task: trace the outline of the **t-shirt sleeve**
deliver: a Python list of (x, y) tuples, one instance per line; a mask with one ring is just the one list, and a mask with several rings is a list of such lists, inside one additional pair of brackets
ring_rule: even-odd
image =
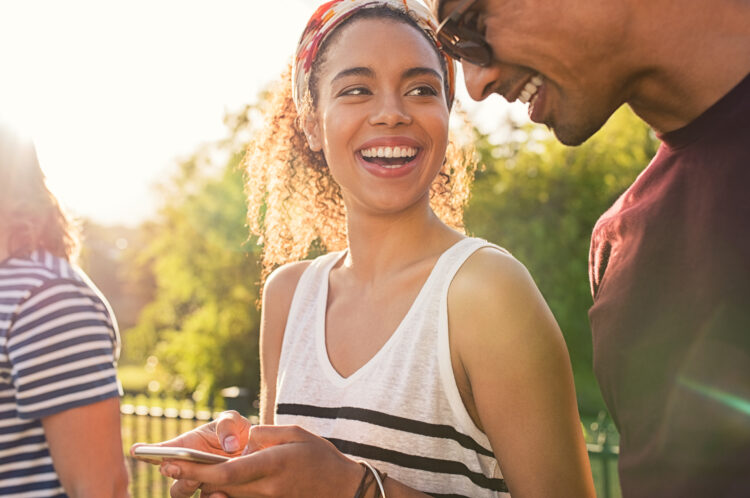
[(8, 339), (8, 353), (12, 368), (12, 380), (17, 391), (18, 417), (28, 419), (38, 419), (70, 409), (118, 396), (120, 392), (115, 369), (118, 337), (113, 320), (104, 304), (92, 289), (77, 281), (60, 280), (46, 283), (34, 291), (19, 307), (12, 321)]

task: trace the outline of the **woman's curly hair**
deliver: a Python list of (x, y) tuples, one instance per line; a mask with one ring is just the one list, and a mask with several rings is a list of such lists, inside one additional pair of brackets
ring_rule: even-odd
[(33, 143), (20, 137), (7, 126), (0, 124), (0, 222), (7, 237), (2, 243), (6, 244), (6, 251), (13, 256), (23, 256), (40, 249), (71, 261), (75, 259), (79, 247), (78, 230), (71, 218), (64, 211), (55, 197), (46, 186), (45, 179), (39, 164)]
[[(257, 235), (263, 248), (262, 265), (263, 280), (276, 266), (306, 258), (315, 249), (334, 251), (346, 248), (346, 214), (339, 186), (331, 176), (323, 154), (310, 149), (301, 125), (301, 118), (292, 99), (291, 64), (284, 72), (271, 94), (262, 128), (255, 134), (248, 147), (243, 163), (246, 174), (246, 192), (248, 200), (248, 222), (251, 233)], [(474, 150), (471, 146), (458, 147), (450, 140), (443, 166), (431, 187), (430, 200), (432, 209), (445, 223), (463, 232), (463, 210), (468, 200), (476, 166)], [(314, 65), (319, 66), (323, 51)], [(315, 106), (309, 102), (306, 108)]]

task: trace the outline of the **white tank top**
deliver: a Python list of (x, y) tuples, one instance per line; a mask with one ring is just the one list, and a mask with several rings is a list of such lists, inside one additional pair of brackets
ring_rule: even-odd
[(275, 423), (281, 425), (296, 424), (329, 440), (342, 452), (356, 459), (365, 459), (400, 482), (427, 494), (438, 497), (508, 497), (507, 489), (487, 437), (473, 422), (462, 402), (452, 370), (448, 334), (447, 295), (449, 286), (456, 273), (469, 256), (482, 247), (500, 248), (480, 239), (466, 237), (441, 255), (405, 317), (383, 347), (364, 365), (345, 379), (331, 366), (325, 344), (325, 319), (330, 269), (345, 255), (346, 251), (332, 253), (316, 258), (303, 273), (294, 294), (284, 335), (277, 381)]

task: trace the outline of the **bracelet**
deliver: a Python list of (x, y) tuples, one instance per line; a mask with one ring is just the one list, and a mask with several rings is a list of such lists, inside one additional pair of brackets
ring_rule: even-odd
[(364, 468), (364, 472), (354, 496), (354, 498), (363, 498), (367, 490), (374, 481), (374, 479), (371, 480), (367, 478), (371, 475), (370, 474), (367, 467), (360, 462), (359, 463)]
[(386, 498), (386, 495), (383, 483), (388, 474), (383, 473), (382, 478), (380, 473), (368, 462), (364, 460), (360, 460), (359, 463), (367, 468), (371, 472), (374, 477), (376, 484), (377, 482), (378, 489), (376, 493), (375, 498), (381, 497)]

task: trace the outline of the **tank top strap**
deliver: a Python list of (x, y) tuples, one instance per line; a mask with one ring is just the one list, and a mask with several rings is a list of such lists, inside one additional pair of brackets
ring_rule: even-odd
[(431, 291), (439, 293), (441, 300), (447, 292), (448, 288), (459, 270), (470, 256), (480, 249), (487, 247), (495, 249), (507, 254), (510, 254), (505, 249), (480, 238), (468, 237), (456, 243), (445, 252), (438, 261), (433, 271), (434, 280), (430, 282)]
[(282, 345), (282, 351), (279, 361), (280, 371), (285, 368), (289, 357), (287, 353), (293, 345), (304, 344), (312, 352), (315, 347), (315, 324), (319, 323), (322, 318), (317, 315), (322, 312), (319, 308), (320, 301), (325, 298), (320, 294), (327, 294), (328, 275), (332, 267), (346, 254), (346, 250), (326, 254), (314, 259), (302, 274), (295, 289), (287, 318)]
[(305, 269), (301, 276), (295, 289), (292, 302), (287, 321), (289, 323), (291, 318), (303, 308), (306, 302), (310, 299), (314, 299), (327, 285), (327, 277), (331, 269), (340, 259), (345, 254), (346, 250), (324, 254), (313, 260), (309, 266)]
[(440, 273), (442, 279), (435, 285), (434, 294), (430, 297), (437, 305), (434, 328), (438, 331), (435, 338), (436, 355), (441, 383), (457, 425), (467, 434), (487, 448), (491, 447), (489, 441), (483, 431), (478, 428), (471, 418), (461, 398), (453, 370), (451, 358), (448, 318), (448, 294), (451, 283), (460, 269), (470, 256), (480, 249), (487, 248), (492, 248), (511, 255), (506, 249), (479, 238), (467, 238), (455, 245), (446, 253)]

